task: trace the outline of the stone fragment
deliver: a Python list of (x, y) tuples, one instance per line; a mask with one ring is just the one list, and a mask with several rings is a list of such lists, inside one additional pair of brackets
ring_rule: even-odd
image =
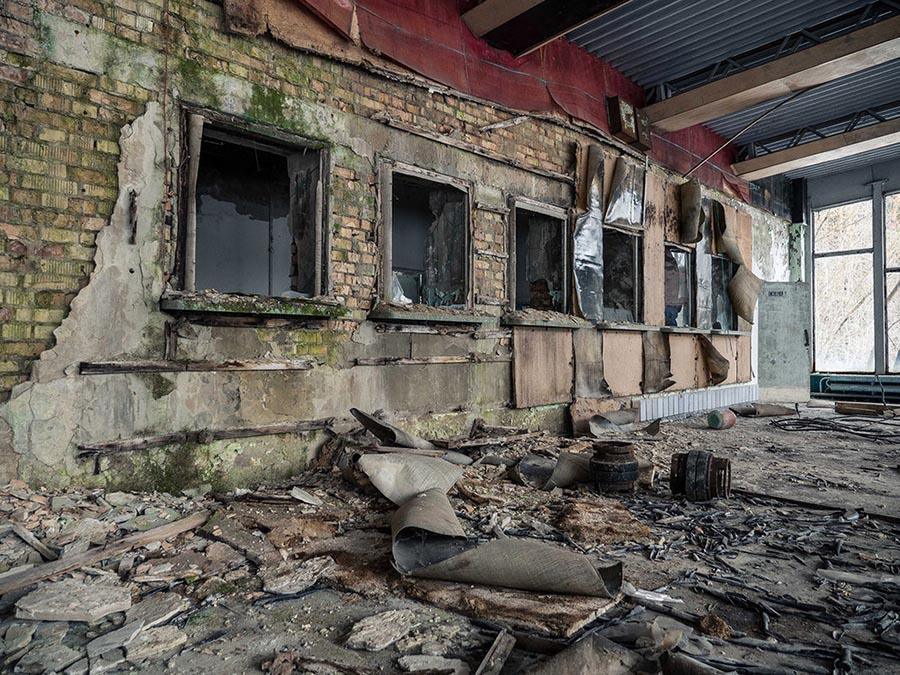
[(408, 672), (419, 672), (426, 671), (430, 673), (451, 673), (454, 675), (468, 675), (470, 669), (466, 663), (458, 659), (451, 659), (438, 656), (426, 655), (407, 655), (398, 659), (398, 664), (403, 671)]
[(231, 569), (242, 564), (246, 561), (243, 555), (227, 544), (219, 542), (212, 542), (206, 548), (204, 552), (209, 562), (210, 566), (214, 568), (213, 572), (217, 573), (224, 569)]
[(181, 514), (177, 511), (173, 509), (162, 507), (147, 507), (142, 514), (131, 519), (121, 524), (122, 529), (133, 531), (146, 531), (166, 524), (174, 521), (180, 518)]
[(320, 576), (336, 567), (334, 560), (329, 556), (321, 556), (306, 560), (300, 563), (296, 561), (286, 561), (271, 569), (264, 569), (262, 573), (263, 587), (266, 592), (280, 594), (289, 594), (298, 593), (314, 585)]
[(122, 648), (117, 648), (106, 652), (98, 657), (90, 660), (90, 671), (91, 675), (96, 675), (114, 670), (121, 670), (117, 667), (124, 663), (125, 659), (125, 650)]
[(113, 507), (119, 507), (133, 504), (139, 502), (140, 498), (136, 495), (123, 492), (113, 492), (105, 494), (104, 500)]
[(126, 656), (129, 661), (135, 663), (173, 650), (184, 644), (187, 640), (187, 635), (175, 626), (159, 626), (140, 633), (126, 648)]
[(195, 551), (185, 551), (174, 556), (166, 558), (158, 558), (150, 560), (137, 566), (134, 570), (132, 577), (134, 581), (146, 583), (153, 582), (169, 582), (179, 579), (197, 578), (203, 575), (207, 560), (204, 555)]
[(357, 622), (351, 629), (350, 635), (345, 644), (349, 648), (370, 651), (379, 651), (391, 645), (405, 636), (421, 623), (421, 619), (412, 611), (408, 609), (391, 610), (367, 617)]
[(224, 512), (220, 511), (209, 518), (202, 531), (224, 542), (242, 552), (253, 562), (258, 564), (264, 562), (272, 563), (282, 561), (281, 556), (272, 544), (261, 536), (257, 536), (235, 519), (228, 517)]
[(301, 488), (295, 486), (292, 489), (290, 494), (295, 499), (304, 503), (315, 506), (321, 506), (323, 503), (320, 498)]
[(127, 610), (131, 605), (131, 592), (128, 587), (106, 581), (95, 583), (89, 583), (73, 579), (67, 579), (43, 585), (16, 601), (16, 618), (52, 621), (78, 621), (94, 623), (111, 613)]
[(123, 647), (129, 644), (138, 634), (144, 626), (143, 621), (138, 620), (126, 624), (120, 628), (104, 634), (89, 642), (86, 647), (88, 656), (92, 660), (109, 651)]
[(20, 659), (16, 666), (16, 672), (29, 673), (59, 672), (81, 658), (83, 653), (63, 644), (44, 644), (33, 648)]
[(47, 621), (38, 623), (33, 637), (33, 642), (50, 643), (58, 643), (62, 641), (68, 632), (69, 628), (68, 622), (64, 621)]
[(82, 658), (66, 668), (63, 672), (63, 675), (87, 675), (89, 671), (89, 662), (87, 658)]
[(83, 518), (73, 521), (66, 525), (57, 538), (56, 543), (60, 545), (70, 544), (79, 540), (86, 540), (89, 544), (98, 545), (105, 543), (106, 537), (110, 530), (110, 525), (94, 518)]
[(36, 624), (32, 623), (14, 623), (7, 628), (3, 642), (4, 647), (2, 652), (9, 654), (17, 652), (27, 646), (31, 641), (36, 629)]
[(76, 501), (65, 495), (52, 496), (50, 504), (53, 511), (61, 511), (68, 508), (72, 508), (76, 506)]
[(186, 599), (174, 592), (165, 592), (150, 595), (131, 607), (126, 613), (126, 622), (130, 623), (141, 621), (146, 629), (165, 623), (190, 607), (190, 602)]

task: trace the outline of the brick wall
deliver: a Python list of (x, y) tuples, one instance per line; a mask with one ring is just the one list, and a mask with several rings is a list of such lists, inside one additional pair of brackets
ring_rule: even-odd
[[(287, 47), (269, 38), (249, 38), (225, 33), (221, 6), (201, 0), (76, 0), (72, 2), (0, 0), (0, 325), (0, 402), (7, 397), (11, 387), (27, 379), (32, 361), (49, 346), (70, 302), (91, 274), (96, 233), (106, 224), (116, 198), (116, 167), (120, 129), (154, 100), (162, 102), (170, 115), (179, 96), (194, 97), (213, 107), (226, 96), (241, 97), (248, 118), (314, 137), (319, 124), (291, 108), (297, 101), (323, 104), (365, 119), (386, 114), (395, 122), (445, 136), (523, 167), (573, 176), (575, 144), (591, 140), (566, 124), (534, 119), (486, 133), (479, 129), (510, 117), (509, 111), (379, 75), (363, 68)], [(357, 154), (348, 151), (346, 139), (326, 139), (336, 144), (332, 155), (330, 281), (334, 294), (355, 310), (367, 311), (374, 303), (378, 263), (376, 170)], [(474, 209), (474, 296), (491, 307), (506, 298), (506, 228), (503, 214), (487, 209)], [(174, 193), (162, 209), (176, 214)], [(171, 259), (171, 251), (161, 251), (162, 259)]]

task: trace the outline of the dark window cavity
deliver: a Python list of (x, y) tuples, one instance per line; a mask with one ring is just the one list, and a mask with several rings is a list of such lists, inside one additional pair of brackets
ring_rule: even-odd
[(540, 310), (566, 311), (566, 304), (564, 264), (564, 220), (523, 208), (515, 208), (514, 216), (515, 228), (515, 271), (514, 308), (518, 310), (529, 308)]
[(322, 188), (321, 151), (308, 148), (284, 147), (208, 124), (203, 127), (196, 183), (196, 230), (193, 260), (185, 260), (184, 265), (192, 265), (193, 290), (285, 297), (309, 297), (319, 293), (322, 279)]
[(641, 321), (642, 313), (642, 237), (638, 234), (633, 234), (605, 227), (603, 238), (603, 271), (604, 285), (603, 289), (604, 321), (637, 323)]
[(694, 325), (694, 304), (693, 300), (694, 274), (694, 257), (693, 252), (674, 246), (665, 246), (664, 275), (665, 326), (689, 327)]
[(712, 269), (711, 274), (711, 309), (712, 329), (732, 331), (737, 329), (737, 318), (731, 303), (728, 286), (736, 271), (737, 267), (731, 260), (722, 256), (715, 255), (710, 256)]
[(391, 280), (390, 297), (392, 302), (402, 304), (424, 304), (429, 306), (464, 308), (467, 304), (466, 282), (467, 270), (467, 192), (450, 185), (394, 171), (392, 178), (391, 249)]

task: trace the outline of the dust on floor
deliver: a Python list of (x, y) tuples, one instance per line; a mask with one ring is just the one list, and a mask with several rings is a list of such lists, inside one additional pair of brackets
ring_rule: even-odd
[[(0, 490), (0, 591), (3, 669), (18, 672), (274, 672), (278, 673), (481, 672), (888, 672), (897, 669), (900, 652), (900, 525), (895, 517), (900, 493), (897, 446), (838, 432), (790, 432), (771, 426), (772, 419), (740, 419), (733, 429), (714, 431), (698, 418), (663, 425), (659, 434), (613, 434), (635, 443), (637, 455), (660, 469), (655, 482), (632, 493), (598, 495), (588, 483), (545, 490), (521, 483), (533, 467), (552, 469), (562, 453), (591, 453), (591, 440), (479, 426), (471, 439), (451, 439), (414, 452), (453, 465), (447, 498), (469, 547), (505, 538), (548, 543), (599, 565), (622, 562), (625, 582), (610, 598), (488, 586), (398, 573), (390, 524), (399, 509), (358, 469), (359, 456), (389, 454), (361, 430), (335, 436), (310, 470), (290, 481), (222, 494), (134, 494), (94, 490), (45, 493), (15, 482)], [(671, 495), (667, 479), (671, 452), (705, 449), (731, 459), (735, 492), (731, 498), (697, 504)], [(839, 420), (833, 413), (801, 409), (803, 418)]]

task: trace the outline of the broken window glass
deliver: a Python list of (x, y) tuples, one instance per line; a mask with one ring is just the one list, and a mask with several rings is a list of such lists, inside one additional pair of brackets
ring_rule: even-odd
[(887, 345), (888, 349), (887, 366), (890, 373), (900, 373), (900, 270), (900, 245), (900, 193), (893, 193), (885, 197), (885, 211), (886, 243), (885, 256), (886, 266), (894, 271), (887, 273), (886, 278)]
[(603, 234), (603, 279), (604, 321), (638, 323), (641, 319), (642, 281), (642, 237), (638, 234), (628, 233), (605, 227)]
[(665, 325), (672, 326), (688, 327), (693, 325), (693, 289), (694, 269), (692, 252), (675, 246), (665, 246), (664, 280), (665, 312)]
[(467, 195), (464, 191), (449, 185), (395, 172), (392, 181), (392, 202), (391, 254), (392, 258), (391, 301), (400, 304), (424, 304), (437, 307), (465, 307), (467, 303), (466, 291), (467, 251)]
[(737, 265), (728, 258), (723, 256), (714, 255), (710, 257), (711, 269), (711, 324), (710, 328), (718, 330), (737, 330), (737, 319), (730, 298), (728, 287), (737, 269)]
[(563, 238), (563, 220), (521, 208), (515, 208), (515, 309), (531, 308), (541, 310), (565, 311)]
[(610, 196), (605, 215), (604, 222), (608, 224), (629, 227), (643, 227), (643, 217), (644, 182), (645, 174), (644, 169), (620, 157), (616, 163)]
[(194, 265), (195, 288), (190, 290), (215, 290), (220, 292), (292, 297), (315, 295), (321, 190), (319, 152), (311, 150), (305, 152), (257, 142), (207, 125), (203, 132), (196, 186), (196, 230), (195, 259), (185, 263)]

